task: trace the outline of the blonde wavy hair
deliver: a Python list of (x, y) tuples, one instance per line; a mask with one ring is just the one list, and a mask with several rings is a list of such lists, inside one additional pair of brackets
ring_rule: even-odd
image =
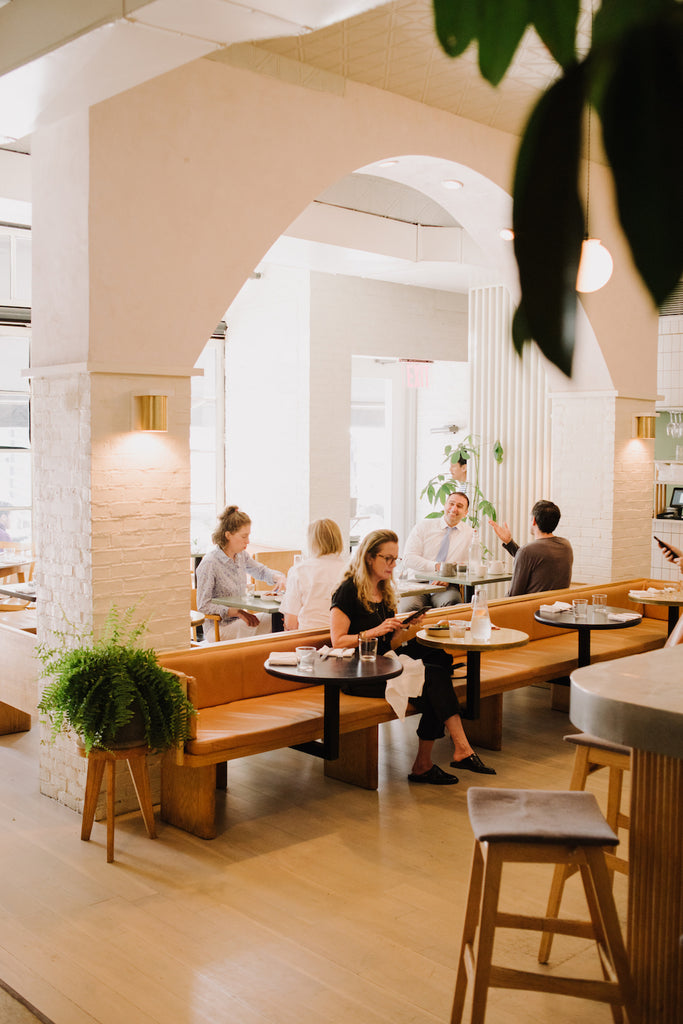
[(310, 555), (317, 558), (329, 554), (341, 554), (343, 550), (343, 542), (341, 530), (336, 522), (327, 518), (314, 521), (309, 525), (307, 533), (307, 545)]
[[(349, 568), (345, 574), (344, 579), (352, 579), (355, 585), (359, 599), (368, 612), (373, 610), (374, 600), (372, 596), (373, 588), (368, 567), (368, 559), (376, 556), (381, 546), (387, 543), (398, 543), (398, 535), (391, 530), (384, 529), (372, 531), (364, 537), (354, 553)], [(391, 579), (379, 581), (378, 587), (383, 600), (393, 615), (397, 609), (398, 599)]]
[(251, 525), (251, 519), (247, 514), (239, 510), (239, 506), (227, 506), (219, 517), (217, 525), (212, 535), (212, 540), (213, 544), (222, 549), (226, 543), (225, 533), (236, 533), (246, 525)]

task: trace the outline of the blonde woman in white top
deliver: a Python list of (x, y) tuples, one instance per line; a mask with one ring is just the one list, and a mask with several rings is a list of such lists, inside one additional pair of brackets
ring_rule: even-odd
[(330, 519), (320, 519), (310, 524), (307, 533), (307, 549), (310, 556), (292, 567), (287, 575), (287, 589), (279, 609), (284, 615), (285, 630), (329, 628), (331, 597), (341, 580), (348, 565), (348, 558), (343, 555), (343, 543), (341, 531), (336, 522)]

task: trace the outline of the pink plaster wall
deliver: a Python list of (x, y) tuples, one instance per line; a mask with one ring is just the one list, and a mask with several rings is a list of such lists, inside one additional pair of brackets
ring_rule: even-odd
[[(90, 360), (110, 363), (114, 355), (123, 368), (188, 369), (195, 361), (212, 330), (250, 273), (276, 238), (325, 187), (359, 167), (388, 155), (421, 153), (465, 163), (508, 190), (518, 141), (516, 137), (375, 89), (347, 82), (344, 97), (289, 84), (204, 58), (95, 106), (90, 115)], [(616, 387), (625, 394), (654, 396), (656, 381), (656, 317), (632, 271), (611, 213), (606, 183), (599, 174), (591, 184), (591, 206), (603, 240), (621, 262), (610, 285), (587, 304)], [(644, 356), (652, 342), (652, 361)]]

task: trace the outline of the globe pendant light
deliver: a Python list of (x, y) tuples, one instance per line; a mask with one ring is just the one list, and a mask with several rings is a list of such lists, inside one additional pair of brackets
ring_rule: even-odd
[(580, 293), (590, 293), (601, 289), (610, 279), (613, 269), (613, 260), (609, 251), (598, 239), (589, 236), (590, 186), (591, 113), (591, 105), (589, 100), (587, 119), (586, 172), (586, 234), (583, 241), (576, 283), (576, 291)]
[(576, 284), (576, 290), (581, 293), (588, 293), (596, 291), (603, 287), (610, 279), (613, 269), (613, 260), (609, 251), (598, 239), (586, 237), (582, 244), (581, 255)]

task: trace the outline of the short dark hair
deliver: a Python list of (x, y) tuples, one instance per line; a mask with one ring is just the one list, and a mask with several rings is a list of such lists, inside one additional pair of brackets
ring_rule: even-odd
[(532, 509), (532, 515), (537, 525), (542, 533), (552, 533), (556, 528), (560, 520), (561, 515), (559, 507), (549, 500), (539, 500), (534, 505)]
[(461, 456), (457, 459), (457, 463), (461, 466), (466, 466), (468, 460), (466, 459), (462, 456)]
[(456, 490), (447, 495), (446, 500), (450, 497), (455, 495), (456, 496), (460, 496), (466, 500), (468, 509), (469, 509), (469, 497), (465, 492)]

